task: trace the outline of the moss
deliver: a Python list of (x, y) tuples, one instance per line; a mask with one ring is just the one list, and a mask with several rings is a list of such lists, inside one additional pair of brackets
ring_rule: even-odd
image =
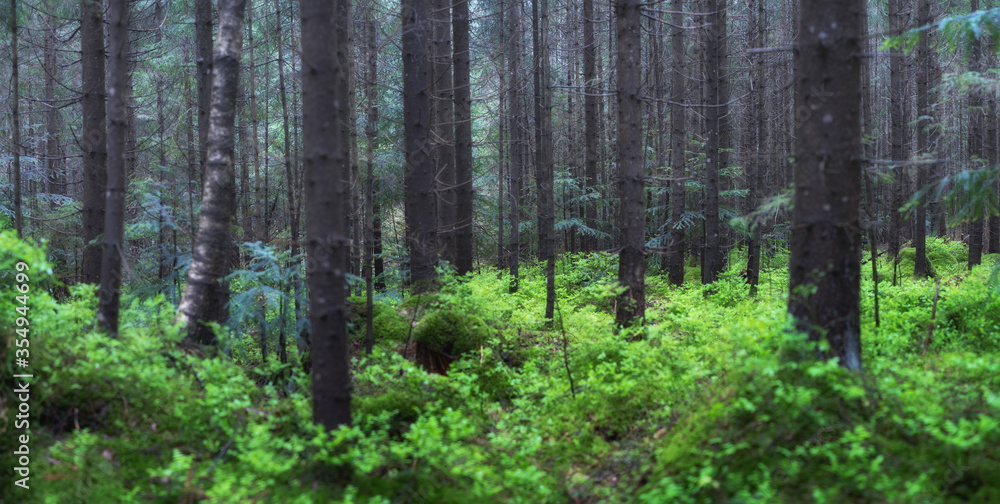
[(685, 274), (684, 279), (685, 283), (701, 284), (701, 268), (697, 266), (685, 266)]
[[(898, 274), (902, 276), (915, 276), (915, 260), (916, 252), (915, 248), (905, 248), (900, 251), (898, 258)], [(930, 277), (937, 277), (937, 273), (935, 265), (938, 262), (945, 262), (947, 258), (951, 258), (950, 254), (943, 254), (944, 257), (938, 257), (936, 261), (928, 249), (927, 257), (928, 263), (928, 273)], [(880, 271), (880, 277), (882, 276)]]
[(457, 355), (477, 349), (485, 345), (492, 333), (490, 326), (480, 317), (449, 308), (440, 308), (425, 315), (413, 330), (413, 340), (435, 351), (450, 355)]
[[(397, 342), (404, 341), (408, 334), (408, 321), (397, 312), (395, 308), (386, 303), (377, 301), (373, 303), (373, 337), (375, 342), (388, 341)], [(351, 318), (350, 336), (352, 340), (360, 340), (365, 337), (367, 312), (366, 301), (364, 297), (352, 297)]]
[(416, 421), (429, 400), (429, 397), (397, 390), (390, 389), (384, 393), (372, 396), (358, 396), (355, 401), (357, 412), (363, 416), (376, 416), (385, 412), (389, 412), (388, 426), (390, 434), (400, 434), (406, 431), (409, 425)]

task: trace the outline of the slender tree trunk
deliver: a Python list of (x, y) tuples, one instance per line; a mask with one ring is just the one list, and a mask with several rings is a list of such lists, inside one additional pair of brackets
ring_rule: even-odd
[[(760, 203), (763, 186), (764, 159), (767, 159), (768, 141), (766, 137), (767, 117), (765, 101), (764, 59), (762, 53), (754, 53), (751, 57), (751, 91), (753, 95), (753, 106), (756, 110), (753, 124), (746, 128), (750, 133), (748, 160), (748, 180), (749, 184), (748, 209), (752, 213)], [(761, 228), (762, 223), (754, 223), (748, 245), (747, 279), (751, 296), (756, 296), (760, 270)], [(765, 11), (764, 0), (751, 0), (749, 11), (748, 36), (752, 47), (762, 48), (765, 42)]]
[[(968, 141), (968, 149), (970, 160), (976, 156), (981, 159), (985, 157), (985, 119), (984, 100), (982, 94), (976, 90), (972, 90), (969, 96), (969, 113), (971, 117)], [(980, 264), (982, 259), (984, 222), (982, 216), (976, 216), (969, 226), (969, 244), (968, 267), (971, 271), (973, 266)], [(970, 70), (974, 72), (981, 72), (983, 68), (981, 41), (977, 38), (972, 42), (971, 53), (969, 59)], [(971, 0), (970, 5), (971, 11), (979, 10), (979, 0)]]
[(511, 83), (508, 89), (508, 105), (510, 109), (510, 137), (511, 141), (510, 182), (510, 215), (511, 229), (509, 262), (511, 277), (510, 293), (516, 292), (519, 287), (520, 243), (520, 227), (522, 208), (524, 200), (522, 177), (524, 166), (526, 146), (526, 122), (521, 92), (523, 81), (521, 77), (522, 31), (520, 20), (521, 0), (514, 0), (511, 5), (511, 20), (509, 25), (510, 33), (508, 66)]
[(117, 335), (121, 282), (121, 273), (124, 250), (124, 217), (127, 180), (125, 161), (127, 137), (127, 93), (123, 92), (127, 84), (128, 63), (127, 56), (129, 31), (128, 22), (128, 2), (124, 0), (110, 0), (108, 6), (108, 95), (107, 112), (109, 122), (107, 184), (106, 193), (104, 233), (101, 268), (101, 278), (97, 318), (98, 326), (104, 331), (112, 335)]
[(860, 267), (861, 245), (859, 210), (861, 179), (861, 97), (859, 55), (861, 47), (861, 0), (801, 0), (799, 23), (799, 49), (795, 57), (795, 93), (797, 114), (794, 212), (791, 233), (790, 285), (788, 311), (796, 321), (797, 328), (814, 340), (825, 338), (830, 347), (822, 358), (838, 358), (841, 365), (856, 371), (862, 371), (860, 339)]
[[(930, 134), (928, 130), (931, 125), (929, 118), (933, 115), (929, 104), (930, 62), (931, 57), (929, 42), (930, 33), (924, 33), (920, 38), (917, 49), (918, 69), (916, 84), (917, 126), (916, 147), (918, 155), (929, 155), (934, 156), (934, 151), (930, 141)], [(916, 208), (914, 242), (915, 252), (914, 275), (918, 277), (925, 277), (929, 275), (926, 253), (926, 207), (925, 202), (921, 201)], [(918, 0), (918, 25), (923, 26), (931, 23), (931, 0)], [(928, 171), (932, 168), (925, 165), (918, 165), (918, 188), (924, 187), (928, 182)]]
[(535, 174), (537, 187), (539, 259), (545, 262), (546, 291), (545, 320), (552, 320), (554, 313), (555, 290), (554, 283), (554, 205), (551, 100), (551, 86), (549, 78), (548, 31), (547, 0), (532, 0), (533, 13), (534, 75), (535, 98), (534, 102), (536, 155)]
[(454, 97), (455, 123), (455, 160), (457, 211), (456, 225), (456, 266), (458, 274), (464, 274), (473, 270), (473, 216), (474, 208), (472, 128), (471, 105), (469, 26), (469, 0), (453, 0), (454, 76), (455, 93)]
[[(583, 0), (583, 37), (584, 59), (583, 67), (585, 86), (584, 109), (585, 163), (585, 190), (588, 195), (597, 193), (598, 163), (599, 152), (598, 135), (599, 124), (598, 113), (598, 82), (595, 68), (596, 64), (596, 44), (594, 32), (595, 13), (593, 4), (594, 0)], [(586, 225), (592, 230), (586, 235), (584, 250), (588, 252), (596, 251), (599, 247), (598, 239), (595, 233), (599, 227), (597, 223), (597, 202), (589, 198), (586, 204)]]
[(627, 288), (617, 303), (616, 322), (620, 327), (643, 319), (645, 307), (644, 276), (645, 270), (645, 203), (642, 140), (641, 47), (641, 5), (639, 0), (618, 0), (615, 6), (617, 41), (617, 59), (618, 151), (618, 180), (620, 201), (619, 222), (621, 250), (619, 254), (619, 283)]
[(268, 203), (262, 199), (260, 171), (260, 145), (258, 139), (258, 117), (257, 100), (255, 47), (253, 25), (253, 7), (252, 2), (247, 6), (246, 17), (248, 54), (246, 59), (249, 76), (249, 88), (248, 92), (249, 108), (249, 120), (251, 127), (251, 138), (248, 146), (249, 152), (252, 157), (253, 171), (253, 191), (251, 209), (251, 236), (250, 241), (263, 241), (262, 219), (261, 210)]
[(434, 147), (433, 154), (436, 166), (437, 196), (438, 241), (442, 259), (454, 265), (457, 259), (456, 250), (456, 220), (457, 216), (456, 197), (455, 135), (454, 92), (452, 75), (451, 0), (430, 0), (431, 6), (430, 13), (433, 37), (431, 46), (433, 95), (432, 110), (434, 121), (432, 140)]
[(704, 109), (705, 163), (705, 178), (704, 223), (705, 235), (703, 257), (702, 282), (706, 284), (715, 282), (723, 267), (720, 245), (719, 190), (721, 110), (720, 75), (720, 63), (721, 39), (725, 37), (725, 25), (720, 10), (723, 6), (719, 0), (708, 0), (706, 21), (709, 25), (705, 31), (706, 40), (705, 47), (706, 58), (705, 62), (706, 74), (705, 81), (706, 105)]
[(674, 179), (671, 190), (671, 223), (668, 256), (668, 278), (672, 285), (683, 285), (684, 276), (685, 231), (681, 224), (685, 206), (686, 151), (685, 110), (681, 105), (684, 101), (686, 94), (685, 84), (684, 29), (683, 0), (672, 0), (672, 22), (674, 26), (671, 38), (671, 52), (672, 56), (671, 83), (672, 103), (670, 107), (671, 119), (671, 158), (670, 162), (672, 175)]
[(12, 143), (14, 192), (13, 196), (15, 216), (15, 227), (18, 238), (23, 237), (22, 194), (20, 158), (20, 143), (19, 82), (18, 41), (17, 10), (17, 0), (10, 0), (11, 57), (12, 61), (11, 94)]
[(365, 119), (366, 153), (365, 233), (365, 257), (363, 269), (363, 275), (366, 280), (366, 332), (365, 347), (366, 353), (370, 354), (373, 346), (373, 291), (372, 264), (374, 252), (374, 174), (375, 154), (378, 148), (377, 124), (379, 119), (377, 83), (378, 76), (377, 71), (378, 52), (377, 39), (377, 21), (375, 17), (374, 2), (369, 2), (366, 7), (365, 32), (366, 61), (365, 87), (366, 115)]
[(80, 30), (81, 46), (82, 116), (81, 148), (83, 152), (83, 195), (82, 224), (84, 245), (82, 267), (84, 282), (97, 284), (100, 280), (101, 258), (101, 245), (95, 242), (104, 233), (105, 203), (105, 191), (107, 183), (107, 157), (105, 115), (105, 70), (103, 5), (99, 0), (81, 0), (81, 26)]
[(341, 95), (347, 78), (346, 69), (336, 52), (346, 51), (339, 33), (347, 29), (348, 19), (334, 15), (340, 12), (340, 3), (349, 1), (301, 0), (303, 145), (304, 149), (307, 211), (307, 253), (309, 260), (310, 323), (312, 336), (313, 408), (314, 421), (328, 429), (351, 423), (351, 382), (349, 367), (346, 296), (348, 292), (346, 274), (349, 270), (350, 248), (347, 218), (350, 191), (349, 150), (341, 137), (346, 131), (341, 124), (349, 118), (345, 113), (346, 97)]
[(428, 42), (433, 28), (428, 18), (429, 0), (404, 0), (401, 5), (403, 38), (402, 43), (404, 72), (403, 93), (406, 164), (405, 177), (405, 198), (407, 222), (407, 243), (410, 253), (410, 279), (414, 289), (418, 291), (432, 288), (437, 258), (435, 174), (434, 160), (431, 156), (430, 130), (432, 125), (431, 108), (431, 74)]
[[(47, 192), (51, 194), (65, 194), (65, 176), (62, 172), (60, 153), (59, 130), (60, 120), (59, 109), (56, 105), (56, 81), (59, 76), (59, 69), (56, 50), (55, 19), (51, 16), (47, 16), (44, 39), (45, 92), (46, 122), (46, 156), (47, 176), (49, 180)], [(50, 203), (50, 208), (54, 208), (54, 203)]]
[(222, 280), (230, 270), (231, 225), (233, 218), (235, 191), (234, 151), (236, 98), (239, 84), (239, 61), (242, 47), (243, 27), (246, 0), (224, 0), (220, 10), (220, 23), (213, 63), (212, 96), (206, 164), (203, 177), (202, 207), (184, 294), (178, 308), (177, 318), (185, 325), (188, 340), (203, 345), (214, 345), (217, 337), (206, 323), (221, 323), (225, 321), (224, 291), (229, 290)]
[[(907, 160), (906, 143), (906, 82), (904, 54), (899, 47), (890, 50), (890, 156), (893, 161), (900, 162)], [(904, 223), (899, 210), (903, 203), (904, 172), (894, 166), (890, 213), (891, 218), (889, 252), (894, 261), (898, 260), (898, 256), (902, 239), (901, 233)], [(889, 29), (892, 36), (898, 35), (904, 28), (902, 6), (903, 0), (889, 0)]]
[[(505, 177), (505, 145), (507, 141), (506, 127), (509, 110), (506, 101), (506, 97), (509, 92), (506, 83), (505, 73), (506, 53), (502, 51), (499, 54), (498, 74), (499, 80), (499, 91), (498, 102), (499, 106), (498, 167), (497, 183), (498, 187), (497, 211), (498, 225), (497, 256), (496, 266), (498, 270), (498, 278), (502, 278), (502, 271), (506, 268), (504, 241), (504, 211), (505, 191), (508, 181)], [(505, 2), (500, 0), (500, 26), (505, 26)]]
[(199, 154), (199, 183), (204, 175), (207, 159), (207, 140), (210, 127), (209, 116), (211, 103), (212, 71), (213, 58), (212, 51), (212, 0), (195, 0), (195, 21), (196, 75), (198, 110)]

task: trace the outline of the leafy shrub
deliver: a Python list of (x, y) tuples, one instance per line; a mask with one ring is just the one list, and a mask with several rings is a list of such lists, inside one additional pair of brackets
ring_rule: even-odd
[[(374, 314), (373, 325), (373, 338), (376, 343), (383, 342), (399, 343), (405, 341), (409, 333), (409, 321), (403, 318), (396, 309), (384, 299), (373, 300), (373, 310)], [(351, 320), (350, 335), (352, 340), (362, 340), (366, 337), (367, 326), (367, 303), (365, 297), (353, 297), (349, 299), (351, 303)]]

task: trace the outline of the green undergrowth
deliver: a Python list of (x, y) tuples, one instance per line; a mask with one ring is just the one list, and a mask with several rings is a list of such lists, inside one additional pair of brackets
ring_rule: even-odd
[[(893, 287), (890, 276), (880, 275), (880, 325), (875, 329), (870, 261), (862, 273), (863, 377), (847, 373), (834, 362), (813, 361), (816, 348), (788, 329), (785, 255), (763, 265), (758, 296), (751, 298), (743, 277), (745, 255), (736, 249), (719, 281), (709, 287), (693, 281), (674, 288), (653, 268), (647, 277), (646, 325), (614, 331), (617, 260), (608, 254), (572, 254), (557, 260), (557, 311), (553, 322), (544, 320), (545, 282), (540, 265), (524, 264), (517, 293), (509, 293), (510, 275), (487, 269), (464, 277), (442, 276), (436, 293), (381, 298), (375, 303), (375, 346), (372, 355), (353, 355), (353, 424), (328, 433), (311, 423), (310, 377), (293, 366), (279, 379), (257, 384), (224, 353), (186, 350), (173, 320), (174, 306), (160, 297), (124, 305), (121, 334), (114, 340), (93, 332), (94, 287), (75, 286), (68, 300), (56, 303), (40, 289), (32, 299), (32, 362), (36, 375), (32, 409), (41, 425), (33, 429), (31, 502), (318, 502), (558, 502), (992, 502), (1000, 500), (1000, 395), (1000, 303), (995, 270), (989, 263), (969, 271), (935, 264), (941, 282), (931, 338), (927, 337), (937, 279), (907, 278)], [(406, 340), (463, 345), (445, 375), (429, 374), (401, 354)], [(0, 261), (6, 267), (16, 255), (45, 272), (44, 257), (1, 233)], [(365, 327), (364, 299), (355, 299), (353, 337)], [(8, 303), (10, 281), (0, 286)], [(5, 318), (2, 337), (12, 338)]]

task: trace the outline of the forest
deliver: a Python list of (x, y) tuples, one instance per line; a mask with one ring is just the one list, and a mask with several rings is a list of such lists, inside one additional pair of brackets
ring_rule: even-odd
[(989, 0), (4, 0), (0, 6), (0, 132), (0, 503), (256, 502), (337, 503), (927, 503), (1000, 502), (1000, 3)]

